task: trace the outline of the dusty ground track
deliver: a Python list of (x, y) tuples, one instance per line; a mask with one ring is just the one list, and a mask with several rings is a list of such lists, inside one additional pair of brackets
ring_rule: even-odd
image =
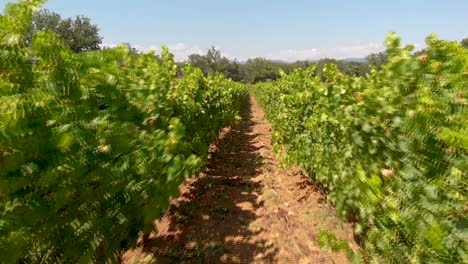
[(123, 259), (125, 263), (349, 263), (344, 255), (320, 249), (317, 244), (317, 235), (321, 227), (331, 230), (339, 237), (352, 241), (352, 232), (349, 225), (339, 220), (330, 206), (326, 203), (324, 194), (295, 169), (282, 169), (278, 167), (279, 161), (272, 152), (270, 126), (254, 97), (250, 97), (242, 109), (242, 120), (232, 128), (226, 129), (221, 133), (219, 141), (211, 150), (207, 166), (198, 177), (188, 180), (181, 186), (182, 193), (181, 197), (173, 201), (170, 209), (162, 219), (156, 223), (158, 234), (152, 234), (148, 242), (136, 249), (125, 253)]

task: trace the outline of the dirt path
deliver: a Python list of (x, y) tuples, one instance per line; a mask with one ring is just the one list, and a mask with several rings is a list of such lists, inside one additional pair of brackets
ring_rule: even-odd
[(182, 193), (181, 197), (173, 201), (170, 210), (157, 224), (158, 234), (153, 234), (147, 243), (136, 250), (125, 253), (123, 257), (125, 263), (349, 263), (344, 255), (321, 250), (317, 244), (317, 235), (321, 227), (331, 230), (339, 237), (352, 241), (352, 232), (350, 226), (340, 221), (327, 203), (323, 194), (313, 184), (294, 169), (278, 169), (279, 162), (272, 153), (270, 125), (264, 118), (264, 113), (253, 97), (244, 104), (242, 113), (243, 119), (233, 128), (224, 130), (217, 145), (212, 148), (207, 167), (199, 177), (189, 180), (181, 187)]

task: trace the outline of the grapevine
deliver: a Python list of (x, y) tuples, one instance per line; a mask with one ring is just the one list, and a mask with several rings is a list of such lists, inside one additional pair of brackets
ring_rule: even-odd
[(163, 214), (168, 207), (170, 198), (178, 195), (178, 187), (186, 178), (196, 174), (205, 160), (209, 146), (215, 139), (219, 130), (233, 121), (244, 94), (242, 86), (219, 75), (204, 77), (198, 69), (187, 66), (183, 77), (179, 80), (173, 57), (165, 47), (159, 60), (153, 53), (134, 55), (125, 46), (99, 51), (74, 53), (52, 32), (40, 31), (35, 35), (31, 46), (25, 44), (25, 34), (33, 13), (38, 10), (42, 1), (21, 1), (7, 7), (4, 15), (0, 16), (0, 252), (2, 262), (80, 263), (116, 261), (120, 252), (135, 245), (138, 237), (154, 230), (154, 220)]
[(316, 75), (313, 67), (305, 70), (299, 69), (288, 75), (283, 73), (281, 79), (275, 82), (259, 84), (254, 89), (273, 126), (273, 135), (277, 150), (284, 155), (286, 164), (298, 164), (312, 178), (329, 190), (329, 198), (341, 216), (355, 223), (355, 232), (361, 239), (366, 253), (363, 259), (393, 263), (467, 263), (466, 207), (467, 203), (468, 117), (467, 105), (468, 69), (468, 51), (455, 42), (439, 40), (434, 36), (428, 36), (426, 52), (416, 57), (411, 54), (412, 46), (401, 47), (400, 40), (394, 33), (390, 33), (386, 41), (389, 62), (380, 70), (373, 70), (367, 77), (355, 77), (341, 74), (333, 64), (324, 68), (324, 79)]

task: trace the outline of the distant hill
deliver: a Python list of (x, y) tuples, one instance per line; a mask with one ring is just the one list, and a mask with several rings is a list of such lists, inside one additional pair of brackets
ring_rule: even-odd
[[(333, 59), (337, 61), (354, 62), (367, 62), (367, 59), (365, 58), (347, 58), (343, 59)], [(291, 64), (295, 62), (290, 62), (282, 60), (270, 60), (274, 63), (283, 64)], [(238, 61), (236, 59), (236, 63), (240, 64), (244, 64), (248, 62), (246, 60)], [(306, 61), (314, 63), (315, 63), (321, 60), (304, 60)], [(231, 60), (231, 62), (234, 62), (234, 60)]]
[[(281, 60), (270, 60), (274, 63), (283, 64), (290, 64), (294, 62), (290, 62)], [(236, 60), (237, 63), (240, 64), (246, 64), (247, 62), (247, 60), (239, 61)], [(230, 60), (233, 62), (234, 62), (234, 60)]]
[(272, 60), (272, 62), (277, 63), (284, 64), (288, 64), (292, 62), (289, 62), (281, 60)]
[(346, 59), (342, 59), (342, 61), (353, 62), (367, 62), (367, 59), (365, 58), (344, 58)]

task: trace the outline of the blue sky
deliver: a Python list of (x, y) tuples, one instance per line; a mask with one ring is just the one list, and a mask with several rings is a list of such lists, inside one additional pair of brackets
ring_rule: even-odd
[[(362, 57), (370, 53), (382, 50), (385, 36), (388, 31), (395, 31), (403, 38), (403, 42), (423, 47), (425, 37), (432, 32), (444, 39), (459, 40), (468, 36), (468, 0), (300, 0), (152, 0), (50, 0), (45, 7), (64, 16), (86, 15), (100, 27), (104, 44), (111, 45), (128, 42), (145, 51), (151, 49), (159, 50), (160, 45), (167, 44), (175, 54), (177, 59), (181, 60), (191, 53), (203, 53), (211, 45), (219, 47), (226, 56), (242, 60), (251, 57), (264, 57), (291, 61), (301, 59)], [(0, 0), (0, 6), (4, 6), (7, 0)]]

